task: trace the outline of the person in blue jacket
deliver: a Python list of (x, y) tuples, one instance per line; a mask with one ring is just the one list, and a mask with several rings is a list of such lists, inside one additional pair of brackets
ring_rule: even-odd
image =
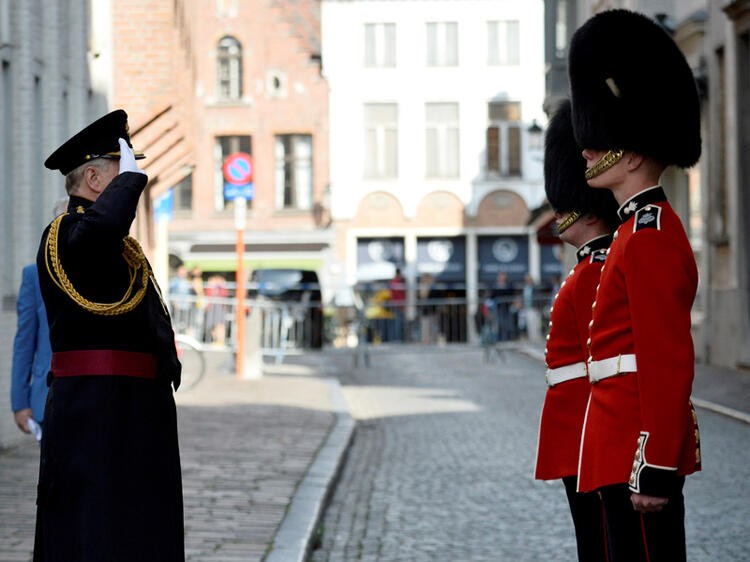
[(25, 433), (30, 433), (29, 418), (41, 425), (44, 417), (44, 410), (47, 393), (47, 375), (50, 369), (51, 353), (49, 330), (44, 303), (42, 298), (36, 263), (23, 267), (22, 279), (17, 302), (17, 328), (13, 347), (11, 389), (11, 406), (17, 426)]

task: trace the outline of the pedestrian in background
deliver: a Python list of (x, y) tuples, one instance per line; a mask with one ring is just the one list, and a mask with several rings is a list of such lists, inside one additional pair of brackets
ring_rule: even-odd
[(389, 303), (393, 317), (389, 324), (391, 328), (389, 336), (389, 341), (403, 342), (405, 333), (405, 316), (406, 294), (406, 282), (399, 268), (396, 268), (394, 277), (389, 281), (388, 286), (390, 292)]
[(700, 103), (692, 70), (672, 38), (659, 24), (644, 15), (624, 10), (613, 10), (596, 14), (574, 33), (569, 52), (569, 64), (574, 132), (587, 163), (586, 177), (591, 188), (611, 191), (620, 205), (618, 212), (620, 222), (602, 272), (591, 323), (589, 373), (593, 385), (581, 444), (579, 490), (600, 492), (605, 507), (611, 561), (686, 561), (683, 488), (686, 475), (701, 469), (697, 420), (690, 399), (694, 373), (694, 354), (691, 330), (691, 311), (699, 280), (693, 251), (680, 218), (669, 204), (659, 179), (667, 166), (690, 167), (698, 161), (701, 151)]
[(194, 266), (190, 271), (189, 275), (192, 291), (194, 298), (191, 315), (192, 336), (201, 341), (206, 341), (208, 337), (206, 333), (206, 324), (205, 315), (206, 311), (205, 292), (203, 276), (203, 272), (198, 266)]
[(30, 264), (23, 268), (22, 279), (17, 302), (17, 328), (14, 340), (11, 377), (11, 406), (16, 424), (22, 432), (34, 434), (40, 441), (44, 414), (44, 406), (47, 395), (47, 378), (52, 354), (49, 339), (49, 329), (44, 304), (40, 290), (36, 264)]
[(224, 300), (229, 298), (229, 290), (225, 278), (219, 274), (214, 274), (209, 277), (206, 284), (204, 293), (206, 298), (206, 323), (207, 339), (212, 342), (221, 345), (225, 345), (227, 316), (230, 312), (230, 306)]
[(129, 141), (126, 112), (117, 110), (100, 118), (60, 146), (45, 162), (46, 167), (64, 174), (70, 200), (67, 212), (54, 220), (44, 232), (37, 257), (39, 280), (48, 318), (52, 351), (50, 387), (45, 411), (37, 501), (37, 520), (34, 551), (34, 562), (133, 562), (182, 562), (184, 558), (183, 506), (175, 404), (170, 386), (179, 387), (180, 371), (170, 319), (151, 269), (137, 241), (128, 235), (141, 195), (149, 179), (138, 167)]
[[(33, 434), (40, 441), (47, 393), (47, 378), (52, 354), (49, 339), (49, 330), (45, 308), (39, 285), (37, 267), (35, 263), (23, 267), (22, 278), (17, 301), (17, 327), (14, 339), (11, 373), (11, 406), (16, 424), (22, 432)], [(53, 210), (54, 217), (64, 213), (67, 207), (67, 197), (57, 202)]]
[(546, 198), (554, 210), (558, 234), (562, 241), (576, 248), (577, 263), (571, 270), (554, 299), (550, 312), (549, 331), (545, 353), (547, 390), (541, 416), (535, 477), (542, 480), (562, 479), (574, 525), (579, 562), (607, 562), (606, 534), (600, 498), (595, 492), (577, 493), (577, 478), (580, 441), (590, 389), (586, 368), (588, 328), (600, 275), (617, 221), (617, 203), (610, 192), (594, 190), (587, 185), (584, 176), (586, 164), (574, 139), (571, 120), (570, 101), (564, 100), (551, 118), (546, 134), (544, 168)]
[(535, 305), (537, 289), (536, 284), (532, 276), (527, 274), (524, 280), (524, 284), (522, 288), (522, 300), (523, 304), (522, 313), (523, 321), (527, 337), (530, 342), (536, 342), (541, 338), (540, 329), (540, 315)]
[(506, 272), (501, 271), (497, 274), (495, 286), (493, 288), (491, 295), (494, 302), (496, 327), (495, 325), (495, 331), (498, 341), (507, 341), (514, 338), (515, 330), (511, 313), (511, 309), (516, 291), (510, 283)]
[(193, 312), (195, 304), (195, 297), (196, 293), (186, 267), (184, 264), (180, 264), (176, 269), (174, 274), (169, 283), (169, 298), (172, 304), (171, 309), (175, 330), (179, 333), (194, 335)]
[(421, 276), (418, 287), (418, 295), (420, 319), (420, 333), (422, 343), (435, 343), (437, 339), (437, 321), (436, 317), (437, 309), (435, 301), (438, 297), (434, 284), (434, 278), (430, 273), (426, 273)]

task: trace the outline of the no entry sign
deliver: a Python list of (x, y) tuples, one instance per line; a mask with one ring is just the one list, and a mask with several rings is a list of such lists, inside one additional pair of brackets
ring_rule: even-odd
[(251, 155), (239, 152), (231, 154), (225, 158), (222, 168), (225, 181), (230, 184), (235, 185), (245, 185), (253, 182), (253, 175), (254, 169)]

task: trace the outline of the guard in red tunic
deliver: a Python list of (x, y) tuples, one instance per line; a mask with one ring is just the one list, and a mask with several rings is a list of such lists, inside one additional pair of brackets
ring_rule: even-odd
[(572, 132), (570, 102), (566, 100), (559, 107), (551, 119), (546, 133), (544, 170), (547, 199), (555, 211), (558, 234), (563, 241), (577, 248), (577, 263), (563, 282), (551, 310), (548, 340), (545, 352), (547, 368), (546, 377), (548, 387), (541, 417), (535, 478), (544, 480), (563, 479), (575, 529), (579, 562), (601, 562), (607, 560), (606, 535), (601, 501), (597, 493), (577, 493), (577, 478), (580, 438), (591, 387), (587, 377), (586, 360), (588, 356), (587, 342), (592, 309), (600, 274), (617, 220), (617, 204), (610, 191), (594, 190), (587, 185), (584, 176), (586, 165)]
[(664, 29), (646, 16), (623, 10), (613, 10), (596, 15), (573, 34), (569, 57), (574, 133), (587, 161), (586, 176), (591, 187), (611, 190), (620, 205), (618, 213), (621, 220), (602, 271), (590, 328), (588, 371), (593, 385), (581, 445), (579, 480), (580, 491), (598, 490), (605, 506), (611, 560), (620, 561), (678, 562), (686, 559), (683, 488), (685, 475), (700, 469), (699, 441), (696, 418), (690, 400), (694, 370), (691, 312), (698, 281), (696, 262), (683, 226), (658, 183), (666, 166), (690, 167), (698, 161), (701, 152), (699, 101), (692, 72), (680, 50)]

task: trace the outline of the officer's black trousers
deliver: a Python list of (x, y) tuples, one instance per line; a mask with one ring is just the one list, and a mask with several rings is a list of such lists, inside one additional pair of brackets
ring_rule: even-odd
[(609, 548), (610, 562), (686, 562), (686, 554), (684, 520), (684, 498), (682, 494), (683, 477), (679, 487), (679, 492), (669, 498), (669, 502), (662, 511), (642, 514), (634, 510), (631, 501), (631, 492), (626, 484), (606, 486), (599, 490), (604, 505)]
[(571, 476), (562, 479), (564, 484), (576, 534), (577, 550), (579, 562), (607, 562), (607, 552), (605, 526), (602, 503), (597, 492), (577, 493), (577, 477)]

